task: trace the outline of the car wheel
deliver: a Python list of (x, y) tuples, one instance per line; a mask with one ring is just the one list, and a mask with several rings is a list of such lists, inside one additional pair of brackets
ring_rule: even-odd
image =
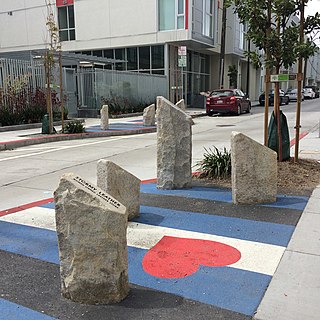
[(213, 116), (213, 112), (207, 112), (207, 114), (210, 118), (211, 117)]
[(241, 107), (242, 106), (238, 105), (237, 110), (237, 116), (240, 116), (241, 112)]
[(250, 113), (251, 109), (251, 103), (249, 103), (248, 106), (247, 110), (246, 108), (246, 113)]
[(289, 103), (289, 99), (287, 99), (285, 104), (288, 105)]

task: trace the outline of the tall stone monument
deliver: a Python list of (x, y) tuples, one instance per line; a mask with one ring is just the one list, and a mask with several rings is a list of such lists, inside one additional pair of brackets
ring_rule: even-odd
[(97, 185), (103, 190), (109, 194), (113, 197), (119, 200), (127, 209), (128, 219), (130, 220), (134, 218), (139, 216), (140, 212), (140, 186), (141, 180), (111, 161), (100, 159), (97, 164)]
[(277, 187), (277, 154), (269, 148), (262, 145), (241, 133), (236, 132), (232, 132), (231, 139), (231, 154), (232, 176), (232, 201), (236, 204), (245, 204), (266, 203), (276, 201)]
[(129, 291), (128, 276), (128, 260), (126, 234), (127, 224), (127, 216), (125, 206), (102, 190), (74, 174), (65, 174), (61, 179), (58, 187), (54, 193), (56, 216), (56, 223), (58, 239), (60, 260), (61, 292), (64, 297), (76, 302), (91, 304), (107, 304), (119, 302), (126, 297)]
[(155, 104), (151, 104), (151, 105), (145, 108), (143, 114), (143, 125), (146, 126), (154, 126), (155, 124)]
[(102, 130), (106, 130), (109, 129), (109, 118), (108, 105), (103, 105), (100, 111), (100, 115), (101, 119), (100, 120), (101, 124), (101, 128)]
[(157, 188), (162, 189), (169, 189), (190, 188), (192, 179), (191, 163), (192, 151), (192, 137), (190, 116), (169, 101), (163, 97), (157, 97), (157, 110), (156, 114), (157, 122)]

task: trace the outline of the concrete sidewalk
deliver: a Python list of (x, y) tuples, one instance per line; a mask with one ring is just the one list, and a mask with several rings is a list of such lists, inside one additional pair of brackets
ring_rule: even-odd
[[(260, 305), (254, 318), (258, 320), (299, 320), (303, 319), (314, 320), (318, 320), (320, 312), (320, 225), (320, 184), (313, 192), (296, 227), (292, 237)], [(302, 158), (311, 158), (320, 161), (320, 146), (319, 127), (310, 132), (300, 141), (299, 156)]]

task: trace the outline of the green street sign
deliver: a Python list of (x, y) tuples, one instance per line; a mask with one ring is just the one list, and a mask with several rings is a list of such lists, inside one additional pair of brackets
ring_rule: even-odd
[(181, 67), (186, 67), (187, 65), (187, 57), (185, 56), (179, 56), (178, 61), (178, 66)]
[(283, 81), (296, 80), (297, 76), (296, 74), (280, 74), (276, 75), (271, 75), (270, 79), (272, 83), (273, 82), (278, 82)]

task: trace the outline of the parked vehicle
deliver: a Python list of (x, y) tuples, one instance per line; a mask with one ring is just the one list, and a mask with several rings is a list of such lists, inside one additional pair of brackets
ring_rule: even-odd
[(304, 88), (303, 90), (305, 98), (308, 99), (306, 98), (310, 99), (314, 99), (315, 97), (315, 93), (312, 88)]
[(319, 98), (319, 88), (315, 86), (309, 85), (311, 86), (307, 86), (303, 87), (306, 89), (307, 88), (311, 88), (315, 93), (315, 98)]
[[(297, 101), (297, 97), (298, 91), (297, 89), (288, 89), (288, 91), (286, 93), (287, 96), (289, 97), (290, 101)], [(301, 100), (304, 101), (304, 99), (305, 99), (303, 90), (302, 89), (301, 96)]]
[[(290, 99), (288, 95), (281, 89), (279, 91), (280, 105), (284, 104), (288, 105), (290, 101)], [(274, 101), (274, 90), (271, 90), (269, 94), (269, 105), (273, 105)], [(262, 107), (264, 105), (265, 101), (265, 93), (263, 92), (259, 97), (259, 103)]]
[(239, 89), (218, 89), (211, 92), (206, 101), (206, 112), (208, 116), (212, 116), (217, 113), (226, 114), (234, 114), (239, 115), (243, 112), (249, 113), (251, 109), (251, 102), (249, 98)]

